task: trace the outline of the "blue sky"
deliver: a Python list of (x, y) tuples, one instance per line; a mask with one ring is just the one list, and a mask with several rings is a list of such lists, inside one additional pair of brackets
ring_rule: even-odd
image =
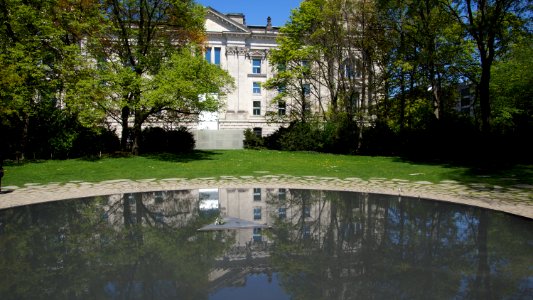
[(247, 25), (266, 25), (266, 20), (269, 15), (272, 19), (272, 24), (275, 26), (283, 26), (289, 19), (290, 13), (292, 9), (299, 7), (301, 0), (196, 0), (196, 2), (205, 6), (210, 6), (222, 13), (244, 13)]

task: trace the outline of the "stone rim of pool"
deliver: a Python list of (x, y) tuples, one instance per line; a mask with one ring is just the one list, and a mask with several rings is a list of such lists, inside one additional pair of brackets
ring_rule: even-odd
[(275, 188), (316, 189), (397, 195), (462, 204), (494, 210), (533, 219), (533, 185), (516, 185), (509, 187), (491, 186), (484, 184), (465, 184), (454, 181), (443, 181), (436, 183), (395, 179), (373, 178), (366, 180), (358, 178), (349, 178), (341, 179), (332, 177), (274, 175), (264, 176), (227, 176), (189, 179), (184, 178), (151, 179), (133, 180), (121, 179), (104, 181), (95, 183), (90, 182), (74, 181), (66, 183), (51, 183), (44, 185), (36, 183), (29, 183), (22, 187), (4, 186), (2, 190), (12, 190), (14, 192), (0, 195), (0, 209), (39, 203), (85, 197), (127, 193), (206, 188)]

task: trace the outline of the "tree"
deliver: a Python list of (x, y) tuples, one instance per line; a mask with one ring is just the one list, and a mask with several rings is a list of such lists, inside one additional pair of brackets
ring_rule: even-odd
[(388, 48), (384, 38), (384, 27), (379, 23), (378, 8), (375, 1), (364, 1), (346, 1), (343, 16), (346, 23), (347, 35), (342, 39), (347, 42), (343, 49), (348, 56), (341, 65), (341, 86), (346, 112), (350, 120), (356, 116), (359, 127), (359, 132), (357, 142), (357, 151), (360, 151), (363, 143), (363, 128), (371, 125), (376, 114), (375, 108), (382, 99), (385, 74), (383, 64), (379, 63), (380, 59), (384, 58)]
[(147, 121), (164, 121), (169, 118), (173, 122), (184, 121), (184, 116), (197, 115), (202, 111), (217, 111), (220, 107), (217, 95), (225, 92), (233, 86), (233, 79), (228, 73), (217, 66), (209, 63), (200, 55), (195, 54), (200, 50), (195, 46), (191, 45), (172, 54), (161, 64), (157, 73), (146, 76), (138, 76), (133, 70), (126, 68), (115, 62), (108, 62), (105, 68), (100, 70), (101, 79), (106, 83), (103, 88), (104, 98), (96, 97), (90, 97), (86, 100), (92, 101), (92, 107), (101, 110), (115, 119), (124, 122), (129, 122), (129, 116), (125, 120), (124, 110), (133, 112), (133, 153), (137, 154), (140, 142), (142, 127)]
[(500, 131), (514, 133), (521, 132), (525, 133), (533, 127), (533, 88), (533, 62), (531, 58), (533, 55), (533, 43), (530, 35), (525, 35), (510, 46), (510, 51), (492, 65), (491, 76), (490, 92), (492, 99), (493, 122), (495, 127), (500, 128)]
[[(167, 114), (176, 114), (176, 119), (179, 119), (179, 115), (197, 115), (202, 111), (217, 111), (220, 107), (221, 103), (218, 102), (218, 95), (226, 93), (233, 87), (233, 78), (225, 71), (218, 66), (210, 63), (190, 49), (186, 48), (172, 55), (169, 60), (163, 63), (159, 72), (150, 79), (144, 80), (142, 84), (142, 90), (144, 94), (138, 110), (141, 121), (163, 111)], [(141, 123), (135, 123), (135, 130), (140, 130)]]
[[(59, 116), (61, 118), (68, 119), (76, 115), (75, 111), (62, 110), (61, 95), (65, 93), (70, 83), (77, 80), (76, 72), (81, 54), (79, 46), (81, 38), (97, 30), (99, 17), (97, 1), (63, 1), (51, 0), (39, 1), (1, 0), (0, 5), (0, 17), (1, 21), (0, 32), (0, 114), (3, 127), (11, 133), (2, 138), (2, 148), (9, 148), (10, 152), (18, 151), (23, 157), (28, 150), (28, 144), (32, 137), (38, 134), (31, 125), (33, 121), (41, 117)], [(53, 134), (42, 138), (59, 139)]]
[(109, 22), (109, 27), (105, 35), (91, 41), (88, 46), (97, 61), (107, 65), (102, 69), (107, 72), (107, 77), (114, 77), (108, 82), (120, 92), (112, 97), (107, 97), (101, 101), (114, 101), (113, 105), (104, 104), (100, 107), (119, 108), (122, 128), (122, 146), (125, 150), (130, 133), (130, 117), (133, 117), (133, 145), (132, 152), (137, 153), (140, 139), (141, 127), (148, 116), (161, 112), (165, 107), (161, 106), (150, 107), (151, 102), (144, 95), (143, 85), (149, 78), (157, 75), (163, 64), (167, 60), (179, 49), (185, 47), (192, 42), (199, 44), (204, 40), (203, 26), (204, 22), (204, 11), (202, 7), (191, 0), (161, 0), (155, 1), (133, 0), (108, 0), (103, 2), (102, 9), (103, 13)]
[[(276, 75), (266, 83), (266, 87), (272, 89), (276, 88), (282, 91), (273, 99), (276, 103), (287, 98), (292, 105), (291, 121), (297, 120), (305, 122), (309, 115), (309, 106), (313, 107), (315, 114), (325, 121), (335, 123), (338, 131), (356, 127), (356, 121), (360, 127), (370, 120), (370, 107), (378, 101), (376, 84), (382, 83), (375, 79), (380, 72), (377, 68), (376, 59), (381, 37), (372, 1), (311, 0), (302, 2), (300, 8), (293, 11), (290, 22), (280, 30), (279, 49), (272, 51), (270, 61), (282, 67)], [(350, 142), (355, 144), (355, 137)]]
[(479, 101), (481, 113), (481, 126), (482, 132), (486, 133), (490, 132), (491, 115), (491, 99), (490, 92), (491, 68), (496, 57), (506, 50), (515, 30), (520, 24), (519, 18), (522, 13), (529, 8), (528, 1), (502, 0), (462, 0), (458, 1), (445, 1), (445, 6), (450, 14), (454, 17), (457, 22), (474, 42), (478, 51), (477, 56), (479, 61), (480, 73), (475, 83), (479, 93)]
[[(315, 47), (309, 41), (309, 37), (313, 31), (317, 27), (316, 23), (321, 14), (319, 4), (324, 1), (306, 1), (301, 4), (299, 9), (293, 11), (289, 21), (285, 26), (280, 29), (280, 35), (278, 38), (278, 48), (272, 50), (269, 55), (269, 60), (272, 65), (277, 66), (277, 73), (264, 84), (265, 88), (270, 89), (277, 89), (279, 93), (273, 98), (273, 104), (277, 106), (281, 103), (286, 106), (288, 116), (275, 114), (271, 117), (292, 121), (306, 122), (312, 117), (311, 110), (311, 106), (319, 107), (323, 113), (324, 109), (317, 86), (315, 85), (317, 76), (316, 70), (312, 65), (318, 59)], [(312, 94), (319, 103), (312, 103)]]
[(438, 1), (431, 0), (423, 1), (386, 1), (379, 1), (378, 9), (380, 21), (385, 27), (387, 38), (391, 43), (390, 56), (385, 57), (386, 73), (388, 81), (388, 98), (397, 101), (398, 110), (392, 113), (392, 118), (397, 114), (399, 131), (403, 132), (405, 127), (412, 126), (412, 122), (409, 118), (409, 107), (414, 103), (424, 101), (434, 109), (434, 119), (444, 123), (447, 116), (452, 113), (454, 101), (453, 91), (460, 77), (465, 77), (465, 71), (467, 66), (471, 65), (472, 50), (470, 44), (464, 42), (464, 36), (462, 32), (443, 8)]

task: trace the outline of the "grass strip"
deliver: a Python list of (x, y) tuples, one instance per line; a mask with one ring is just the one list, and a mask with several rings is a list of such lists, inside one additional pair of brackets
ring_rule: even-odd
[(160, 154), (114, 158), (110, 157), (92, 160), (82, 159), (61, 160), (29, 161), (19, 164), (10, 161), (4, 165), (5, 175), (2, 181), (2, 186), (22, 186), (28, 183), (46, 184), (51, 183), (66, 183), (72, 181), (97, 182), (118, 179), (128, 179), (135, 180), (153, 178), (157, 179), (172, 178), (193, 178), (231, 176), (253, 176), (276, 175), (309, 176), (346, 178), (355, 177), (367, 180), (372, 178), (399, 179), (414, 181), (427, 181), (435, 183), (445, 180), (451, 180), (468, 183), (484, 183), (494, 185), (508, 186), (516, 184), (531, 184), (533, 180), (533, 165), (515, 165), (502, 167), (478, 168), (440, 163), (417, 163), (394, 157), (378, 157), (339, 155), (304, 152), (288, 152), (265, 150), (228, 150), (226, 151), (196, 151), (190, 154), (177, 155), (171, 154)]

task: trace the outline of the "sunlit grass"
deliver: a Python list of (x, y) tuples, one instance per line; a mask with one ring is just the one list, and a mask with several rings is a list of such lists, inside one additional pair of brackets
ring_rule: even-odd
[(500, 185), (533, 182), (533, 166), (514, 166), (510, 168), (487, 171), (475, 170), (465, 166), (454, 166), (443, 164), (433, 164), (415, 163), (392, 157), (353, 156), (297, 152), (241, 150), (229, 150), (227, 151), (197, 151), (192, 154), (182, 155), (173, 155), (169, 154), (114, 158), (105, 158), (94, 160), (75, 159), (69, 160), (52, 160), (20, 164), (9, 162), (5, 164), (5, 175), (2, 181), (3, 186), (13, 185), (22, 186), (27, 183), (45, 184), (54, 182), (61, 183), (77, 181), (97, 182), (116, 179), (129, 179), (200, 178), (205, 177), (282, 175), (348, 178), (355, 177), (367, 180), (371, 178), (402, 179), (413, 181), (422, 181), (439, 182), (443, 180), (452, 180), (470, 182), (484, 182)]

